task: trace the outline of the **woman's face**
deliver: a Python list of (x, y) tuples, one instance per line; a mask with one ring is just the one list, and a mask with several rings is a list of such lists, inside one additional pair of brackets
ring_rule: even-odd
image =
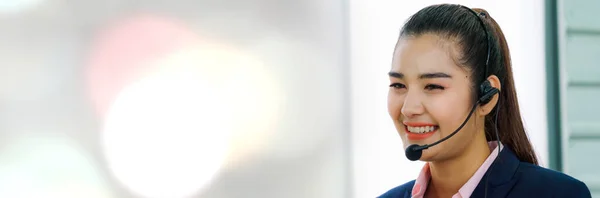
[[(401, 138), (405, 148), (412, 144), (429, 144), (441, 139), (455, 131), (465, 120), (472, 107), (470, 73), (463, 67), (456, 64), (453, 55), (457, 51), (451, 42), (441, 40), (437, 35), (425, 34), (417, 37), (402, 38), (396, 48), (390, 73), (390, 84), (388, 96), (388, 111)], [(474, 113), (461, 131), (449, 139), (437, 145), (423, 151), (422, 161), (434, 161), (448, 159), (459, 154), (470, 144), (477, 134), (478, 126), (483, 131), (483, 120), (478, 119), (477, 113)]]

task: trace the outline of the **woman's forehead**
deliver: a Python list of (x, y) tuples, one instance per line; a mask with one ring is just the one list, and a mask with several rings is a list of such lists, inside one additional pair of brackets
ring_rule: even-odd
[(406, 73), (411, 73), (416, 72), (420, 73), (443, 72), (451, 73), (463, 71), (464, 73), (464, 69), (457, 65), (455, 49), (452, 43), (435, 35), (429, 34), (426, 34), (416, 37), (401, 38), (396, 47), (394, 54), (392, 66), (392, 71)]

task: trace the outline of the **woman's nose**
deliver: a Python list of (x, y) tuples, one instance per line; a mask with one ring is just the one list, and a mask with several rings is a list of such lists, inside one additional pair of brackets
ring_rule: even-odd
[(409, 118), (413, 117), (417, 115), (423, 114), (424, 110), (421, 99), (419, 98), (417, 94), (407, 94), (405, 98), (403, 106), (401, 110), (401, 112), (405, 117)]

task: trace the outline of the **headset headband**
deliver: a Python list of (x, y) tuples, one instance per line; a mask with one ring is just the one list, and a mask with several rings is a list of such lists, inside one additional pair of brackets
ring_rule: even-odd
[(480, 17), (486, 17), (486, 15), (484, 12), (478, 13), (471, 9), (465, 6), (461, 6), (463, 5), (460, 6), (468, 10), (472, 13), (473, 13), (480, 23), (484, 31), (486, 36), (487, 48), (487, 55), (485, 67), (485, 74), (486, 76), (489, 75), (488, 71), (490, 54), (491, 50), (491, 44), (488, 32), (486, 26), (484, 22)]

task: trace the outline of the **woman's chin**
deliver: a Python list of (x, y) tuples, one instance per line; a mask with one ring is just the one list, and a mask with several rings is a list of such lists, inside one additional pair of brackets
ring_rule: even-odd
[(422, 156), (421, 156), (420, 160), (423, 161), (427, 162), (438, 161), (441, 156), (440, 155), (440, 150), (439, 152), (440, 147), (437, 147), (435, 146), (428, 149), (423, 150)]
[(426, 156), (422, 156), (419, 160), (419, 161), (424, 162), (432, 162), (437, 160), (431, 158), (431, 157)]

